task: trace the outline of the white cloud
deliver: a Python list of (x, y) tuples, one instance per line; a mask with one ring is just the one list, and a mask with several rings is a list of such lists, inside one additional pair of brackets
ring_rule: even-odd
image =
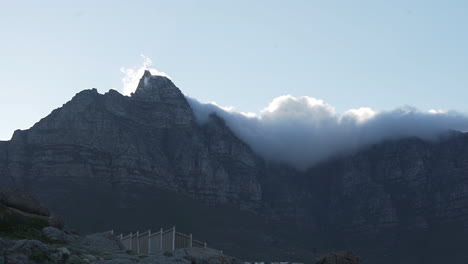
[(276, 97), (264, 110), (257, 114), (237, 112), (233, 107), (225, 108), (213, 103), (200, 103), (195, 99), (187, 97), (198, 121), (205, 122), (209, 119), (209, 114), (214, 113), (226, 120), (226, 124), (233, 130), (235, 134), (246, 142), (259, 154), (267, 159), (290, 164), (298, 168), (303, 169), (335, 154), (351, 151), (368, 144), (376, 143), (384, 139), (391, 139), (403, 137), (414, 136), (429, 140), (434, 139), (441, 133), (450, 129), (464, 131), (468, 131), (468, 117), (454, 112), (435, 110), (424, 113), (414, 108), (406, 106), (390, 111), (376, 111), (367, 107), (349, 110), (342, 114), (336, 112), (334, 107), (320, 100), (310, 97), (294, 97), (290, 95)]
[(447, 110), (437, 109), (430, 109), (428, 112), (428, 113), (433, 114), (447, 114), (448, 112)]
[(151, 59), (142, 54), (141, 55), (143, 61), (142, 65), (133, 68), (129, 68), (121, 67), (120, 70), (124, 75), (122, 79), (122, 84), (123, 86), (121, 91), (125, 95), (129, 95), (134, 92), (138, 85), (139, 81), (143, 75), (145, 70), (149, 70), (152, 75), (166, 76), (164, 77), (170, 78), (166, 73), (158, 71), (157, 69), (150, 67), (154, 64)]
[(360, 107), (362, 108), (355, 109), (351, 109), (345, 112), (342, 119), (349, 118), (353, 119), (359, 123), (362, 123), (369, 120), (374, 117), (377, 113), (377, 112), (368, 107)]
[[(268, 160), (287, 163), (301, 169), (306, 168), (333, 155), (354, 150), (365, 145), (376, 143), (382, 140), (414, 136), (426, 139), (434, 139), (441, 133), (448, 130), (468, 131), (468, 117), (455, 112), (432, 109), (426, 112), (422, 112), (410, 106), (401, 107), (391, 111), (376, 111), (368, 107), (347, 110), (343, 113), (337, 113), (334, 107), (321, 100), (309, 96), (297, 97), (290, 95), (284, 95), (276, 98), (265, 108), (258, 113), (248, 113), (242, 112), (231, 106), (225, 107), (214, 102), (208, 103), (201, 103), (193, 98), (186, 96), (198, 121), (202, 123), (208, 120), (211, 113), (215, 113), (225, 120), (227, 124), (237, 136), (251, 146), (253, 150)], [(141, 66), (133, 68), (120, 68), (125, 75), (122, 80), (123, 86), (122, 93), (129, 96), (136, 88), (146, 69), (154, 75), (168, 76), (152, 67), (152, 60), (142, 54), (143, 62)]]

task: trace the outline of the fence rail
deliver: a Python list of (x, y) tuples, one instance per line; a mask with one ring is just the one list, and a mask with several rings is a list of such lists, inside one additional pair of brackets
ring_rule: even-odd
[[(129, 234), (125, 236), (122, 234), (119, 235), (120, 240), (126, 249), (133, 251), (140, 254), (148, 254), (153, 253), (159, 251), (171, 251), (182, 248), (198, 247), (199, 248), (207, 248), (207, 243), (196, 240), (193, 239), (192, 234), (187, 235), (176, 231), (175, 227), (164, 231), (162, 228), (157, 232), (153, 233), (149, 230), (140, 234), (139, 232)], [(224, 252), (218, 251), (222, 254)]]

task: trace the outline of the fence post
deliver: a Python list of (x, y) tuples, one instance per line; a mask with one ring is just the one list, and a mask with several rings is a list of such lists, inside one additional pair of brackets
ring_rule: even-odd
[(176, 250), (175, 249), (175, 225), (173, 228), (173, 232), (172, 247), (172, 251)]
[(139, 254), (140, 253), (139, 238), (139, 232), (138, 230), (136, 235), (137, 239), (137, 253)]
[(192, 247), (193, 247), (193, 237), (191, 233), (190, 235), (190, 239), (189, 246)]
[(149, 228), (148, 233), (148, 254), (152, 253), (151, 252), (151, 231)]
[(131, 231), (130, 236), (130, 243), (129, 250), (131, 250), (132, 252), (133, 248), (133, 234)]
[(162, 236), (163, 232), (163, 228), (161, 228), (160, 231), (160, 249), (162, 252), (163, 248), (163, 240)]

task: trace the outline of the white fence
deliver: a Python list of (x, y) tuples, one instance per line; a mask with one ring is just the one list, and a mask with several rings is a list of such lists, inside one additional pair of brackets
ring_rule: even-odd
[[(149, 230), (145, 232), (141, 233), (137, 232), (124, 236), (120, 234), (119, 238), (127, 250), (130, 250), (140, 254), (146, 254), (153, 253), (159, 251), (171, 251), (182, 248), (196, 247), (203, 248), (207, 248), (207, 243), (199, 241), (193, 239), (192, 234), (188, 235), (181, 233), (176, 231), (175, 227), (174, 227), (165, 231), (161, 228), (159, 231), (154, 233)], [(218, 252), (222, 254), (222, 250)]]

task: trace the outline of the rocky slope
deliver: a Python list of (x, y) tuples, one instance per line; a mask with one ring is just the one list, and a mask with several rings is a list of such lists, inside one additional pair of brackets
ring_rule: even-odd
[[(215, 115), (204, 125), (197, 124), (190, 106), (178, 88), (168, 79), (145, 72), (135, 93), (129, 98), (111, 90), (102, 96), (95, 90), (86, 90), (27, 130), (16, 132), (9, 142), (0, 142), (0, 188), (20, 186), (38, 195), (79, 229), (89, 231), (112, 229), (131, 230), (177, 224), (188, 230), (196, 228), (218, 247), (247, 258), (261, 258), (268, 256), (277, 258), (305, 260), (331, 249), (355, 248), (365, 262), (378, 259), (380, 263), (437, 263), (440, 259), (467, 262), (468, 254), (461, 249), (468, 241), (468, 134), (452, 132), (433, 142), (412, 138), (388, 141), (364, 148), (355, 153), (331, 159), (302, 172), (280, 164), (272, 164), (262, 160), (246, 144), (236, 137), (221, 119)], [(438, 256), (428, 256), (425, 252), (436, 249)], [(240, 247), (240, 242), (249, 245), (250, 251)], [(90, 215), (89, 219), (79, 219), (83, 215)]]
[(207, 248), (193, 248), (179, 249), (175, 251), (160, 251), (144, 255), (139, 255), (130, 251), (126, 251), (119, 238), (109, 232), (100, 233), (82, 236), (70, 231), (62, 229), (63, 225), (54, 227), (56, 217), (50, 215), (50, 211), (35, 197), (28, 193), (18, 189), (11, 189), (0, 194), (0, 263), (5, 264), (81, 264), (92, 263), (101, 264), (166, 263), (216, 264), (240, 264), (237, 259), (223, 255), (219, 251)]
[(11, 264), (84, 264), (90, 263), (101, 264), (133, 264), (137, 263), (144, 264), (174, 263), (183, 264), (240, 264), (241, 262), (234, 258), (223, 255), (213, 249), (195, 248), (178, 249), (172, 252), (166, 251), (157, 252), (146, 255), (140, 255), (124, 250), (118, 238), (109, 233), (98, 233), (86, 236), (74, 235), (67, 235), (71, 237), (69, 241), (44, 241), (33, 239), (16, 239), (0, 238), (0, 244), (3, 248), (0, 251), (0, 263)]

